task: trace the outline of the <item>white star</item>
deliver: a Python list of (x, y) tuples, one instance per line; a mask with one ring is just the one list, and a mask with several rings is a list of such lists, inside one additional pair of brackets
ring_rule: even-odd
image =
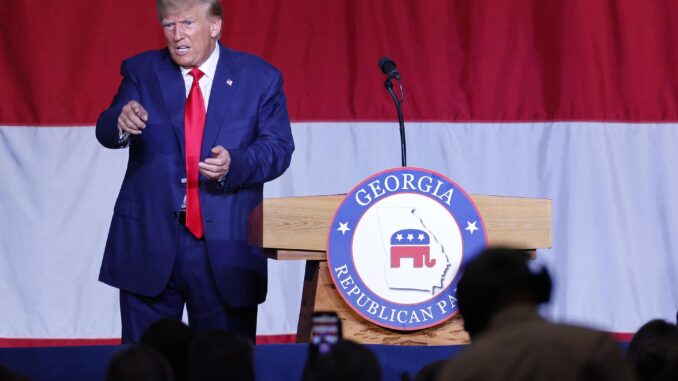
[(468, 221), (467, 222), (467, 227), (464, 229), (470, 232), (470, 234), (472, 234), (477, 230), (479, 230), (478, 226), (477, 228), (476, 225), (477, 221), (472, 222)]
[(227, 83), (228, 86), (232, 86), (233, 85), (233, 81), (231, 79), (227, 79), (226, 83)]
[(346, 231), (350, 231), (351, 230), (348, 226), (348, 222), (339, 222), (340, 226), (341, 227), (337, 228), (337, 231), (340, 231), (342, 234), (342, 236), (345, 235)]
[(402, 241), (403, 239), (403, 235), (401, 234), (397, 234), (396, 238), (398, 241)]
[(408, 240), (411, 241), (414, 239), (414, 235), (412, 234), (408, 234), (407, 237)]
[(417, 240), (423, 241), (424, 239), (424, 234), (419, 234), (417, 238), (419, 239)]

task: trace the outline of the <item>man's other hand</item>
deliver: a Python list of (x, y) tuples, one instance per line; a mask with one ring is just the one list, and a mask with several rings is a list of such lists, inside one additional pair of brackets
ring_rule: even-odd
[(220, 180), (228, 173), (231, 162), (231, 158), (229, 152), (223, 147), (219, 145), (212, 148), (211, 151), (211, 157), (202, 162), (199, 163), (199, 169), (200, 173), (212, 180)]
[(123, 107), (118, 119), (118, 128), (122, 131), (134, 135), (139, 135), (146, 126), (146, 123), (148, 119), (148, 113), (144, 107), (139, 102), (132, 100)]

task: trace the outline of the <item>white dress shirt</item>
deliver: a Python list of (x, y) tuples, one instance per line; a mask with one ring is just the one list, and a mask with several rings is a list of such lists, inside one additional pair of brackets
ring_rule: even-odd
[[(204, 74), (199, 80), (199, 84), (203, 97), (205, 106), (207, 111), (209, 104), (209, 99), (219, 57), (220, 51), (219, 45), (217, 44), (213, 52), (203, 64), (198, 67)], [(193, 82), (193, 77), (189, 73), (192, 68), (183, 68), (182, 66), (181, 71), (185, 86), (185, 94), (187, 98)]]

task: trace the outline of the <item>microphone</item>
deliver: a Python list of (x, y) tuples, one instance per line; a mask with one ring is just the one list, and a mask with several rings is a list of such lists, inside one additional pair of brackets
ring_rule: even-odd
[(396, 68), (396, 64), (390, 57), (384, 56), (379, 60), (378, 65), (381, 71), (385, 74), (390, 78), (394, 78), (399, 79), (400, 75)]

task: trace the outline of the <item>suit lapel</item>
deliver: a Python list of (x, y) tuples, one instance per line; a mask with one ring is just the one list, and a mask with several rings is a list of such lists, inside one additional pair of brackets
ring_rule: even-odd
[(230, 52), (224, 46), (220, 44), (220, 55), (212, 85), (202, 144), (201, 154), (201, 158), (205, 158), (211, 156), (209, 152), (212, 148), (227, 115), (230, 109), (230, 104), (239, 84), (235, 63), (232, 58)]
[(160, 67), (156, 74), (162, 94), (166, 109), (180, 146), (183, 156), (185, 151), (184, 130), (184, 112), (186, 99), (185, 92), (185, 85), (179, 68), (171, 59), (167, 53), (164, 60), (161, 63)]

